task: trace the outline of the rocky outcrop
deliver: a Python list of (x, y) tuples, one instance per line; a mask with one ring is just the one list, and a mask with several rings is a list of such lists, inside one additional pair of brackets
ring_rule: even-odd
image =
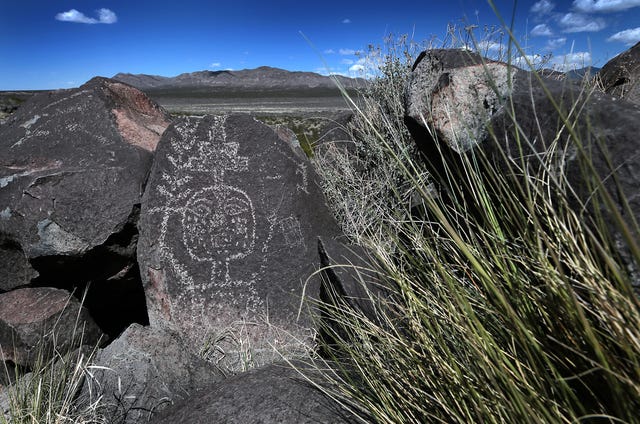
[(166, 410), (151, 422), (155, 424), (170, 424), (177, 423), (188, 424), (223, 423), (236, 424), (251, 423), (274, 424), (295, 424), (318, 423), (335, 424), (363, 422), (332, 400), (309, 380), (313, 380), (320, 385), (325, 384), (319, 374), (304, 363), (296, 361), (291, 364), (282, 362), (273, 364), (238, 375), (213, 385), (193, 396), (188, 400)]
[[(28, 285), (53, 286), (70, 289), (84, 286), (91, 280), (95, 289), (89, 293), (87, 303), (106, 304), (105, 291), (96, 296), (104, 285), (110, 285), (111, 297), (136, 298), (144, 304), (135, 258), (136, 224), (141, 198), (154, 151), (161, 134), (169, 123), (168, 115), (138, 90), (119, 82), (97, 77), (76, 89), (38, 94), (26, 102), (0, 129), (0, 262), (0, 291)], [(123, 328), (108, 329), (113, 334), (120, 332)]]
[[(139, 200), (154, 148), (168, 122), (162, 112), (138, 91), (123, 84), (97, 78), (77, 89), (41, 95), (33, 98), (2, 127), (0, 135), (0, 198), (3, 214), (0, 223), (0, 231), (20, 244), (28, 258), (55, 255), (77, 255), (101, 244), (124, 223)], [(136, 112), (144, 116), (143, 120), (134, 122), (131, 116)], [(157, 123), (150, 125), (151, 115), (154, 111)]]
[[(406, 115), (410, 129), (431, 127), (436, 130), (438, 139), (457, 152), (467, 151), (489, 134), (487, 124), (494, 114), (500, 110), (512, 87), (511, 77), (517, 70), (504, 63), (487, 60), (476, 54), (460, 50), (429, 50), (421, 54), (414, 65), (406, 93)], [(424, 150), (428, 146), (420, 145)]]
[(622, 99), (640, 105), (640, 42), (628, 50), (620, 54), (608, 62), (599, 72), (597, 76), (605, 92)]
[[(544, 78), (497, 62), (492, 62), (470, 52), (451, 50), (434, 50), (423, 53), (414, 66), (406, 97), (407, 112), (406, 121), (435, 178), (446, 178), (444, 166), (458, 167), (465, 152), (481, 150), (488, 162), (497, 166), (507, 175), (523, 173), (514, 169), (524, 164), (530, 176), (547, 166), (550, 172), (564, 172), (574, 191), (567, 194), (577, 210), (595, 212), (597, 207), (604, 214), (613, 234), (617, 232), (608, 206), (591, 204), (595, 182), (587, 180), (582, 167), (587, 159), (627, 223), (640, 219), (640, 199), (637, 188), (640, 181), (638, 163), (640, 155), (640, 107), (617, 100), (596, 90), (588, 96), (575, 83)], [(518, 158), (528, 158), (525, 162), (513, 161)], [(560, 116), (569, 116), (568, 120), (563, 122)], [(627, 211), (624, 196), (630, 205)], [(558, 142), (554, 151), (549, 147)], [(568, 122), (572, 127), (571, 132), (567, 127)], [(464, 181), (456, 185), (464, 187)], [(475, 202), (469, 198), (469, 206)], [(636, 266), (630, 263), (630, 270)], [(511, 100), (506, 104), (507, 95)]]
[[(178, 331), (187, 341), (187, 345), (198, 348), (208, 339), (224, 334), (244, 334), (253, 351), (253, 361), (273, 350), (270, 346), (283, 347), (288, 350), (308, 339), (310, 323), (307, 314), (299, 312), (305, 282), (317, 263), (316, 240), (318, 236), (336, 238), (340, 233), (316, 183), (316, 175), (302, 153), (281, 140), (272, 129), (245, 115), (182, 118), (168, 129), (159, 144), (142, 207), (138, 256), (146, 294), (151, 326), (166, 325)], [(239, 361), (237, 347), (225, 346), (225, 361)], [(318, 290), (316, 284), (306, 288), (306, 294), (313, 296)]]
[[(82, 343), (95, 347), (100, 340), (112, 342), (98, 351), (79, 397), (80, 407), (101, 398), (102, 412), (116, 422), (139, 422), (177, 401), (189, 406), (192, 394), (200, 389), (219, 394), (215, 401), (201, 400), (216, 406), (215, 412), (199, 417), (208, 422), (346, 422), (346, 415), (283, 364), (222, 380), (228, 374), (290, 357), (306, 355), (314, 348), (316, 310), (303, 300), (322, 297), (320, 277), (308, 278), (345, 248), (336, 241), (342, 236), (318, 186), (316, 174), (292, 132), (280, 126), (276, 131), (245, 115), (180, 118), (165, 132), (170, 117), (137, 89), (117, 81), (97, 77), (77, 89), (38, 94), (23, 104), (0, 128), (0, 351), (7, 368), (22, 374), (34, 365), (35, 354), (63, 353), (81, 343), (74, 338), (83, 334)], [(347, 287), (346, 296), (355, 303), (353, 277), (335, 270), (332, 283)], [(76, 297), (87, 287), (84, 307), (63, 288), (76, 289)], [(267, 67), (254, 75), (258, 84), (275, 72)], [(320, 236), (328, 247), (317, 254)], [(180, 410), (189, 421), (193, 410)]]
[(203, 388), (223, 379), (223, 374), (201, 358), (194, 355), (184, 348), (184, 343), (176, 334), (157, 328), (143, 327), (137, 324), (133, 324), (111, 344), (98, 352), (93, 362), (93, 370), (82, 391), (81, 400), (88, 405), (101, 398), (102, 414), (111, 418), (110, 422), (127, 423), (135, 423), (144, 422), (155, 413), (178, 401), (186, 399), (197, 390)]
[(46, 360), (55, 354), (64, 355), (70, 348), (78, 348), (81, 336), (83, 344), (96, 345), (103, 335), (88, 313), (71, 294), (63, 290), (51, 288), (23, 288), (0, 295), (0, 358), (9, 367), (17, 366), (29, 368), (39, 359)]

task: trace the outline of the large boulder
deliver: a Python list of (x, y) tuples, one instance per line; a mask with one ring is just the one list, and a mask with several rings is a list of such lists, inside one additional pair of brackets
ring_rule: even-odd
[[(434, 177), (444, 186), (448, 185), (445, 165), (455, 168), (467, 152), (481, 150), (489, 163), (501, 169), (506, 175), (515, 171), (512, 165), (520, 166), (523, 157), (529, 175), (535, 175), (544, 167), (558, 165), (552, 172), (564, 172), (573, 191), (567, 193), (570, 202), (581, 212), (593, 213), (599, 208), (604, 215), (617, 244), (625, 244), (605, 204), (592, 204), (594, 185), (588, 183), (582, 168), (586, 160), (590, 161), (596, 174), (631, 227), (633, 219), (640, 223), (639, 169), (640, 143), (640, 106), (618, 100), (597, 90), (587, 95), (575, 82), (549, 79), (510, 66), (505, 63), (493, 62), (470, 52), (458, 50), (431, 50), (423, 53), (414, 65), (406, 93), (406, 123), (424, 156)], [(573, 126), (571, 135), (562, 117), (563, 114)], [(625, 196), (633, 216), (629, 216), (622, 194)], [(634, 272), (635, 266), (628, 257), (630, 271)], [(467, 198), (469, 207), (477, 203), (471, 198)], [(584, 147), (580, 151), (576, 138)], [(455, 185), (465, 187), (464, 180)], [(640, 284), (640, 275), (633, 277)], [(617, 178), (609, 178), (614, 172)], [(556, 149), (550, 148), (557, 142)]]
[(92, 362), (91, 378), (86, 381), (81, 394), (81, 401), (88, 405), (101, 398), (102, 414), (110, 418), (111, 422), (128, 423), (137, 423), (145, 421), (154, 413), (160, 411), (173, 403), (187, 398), (196, 391), (223, 379), (224, 375), (212, 365), (184, 348), (184, 342), (174, 333), (158, 328), (144, 327), (138, 324), (132, 324), (129, 328), (107, 347), (99, 351)]
[(607, 62), (597, 75), (604, 90), (608, 93), (614, 96), (636, 104), (640, 104), (640, 41), (628, 50), (620, 54)]
[[(511, 79), (517, 70), (505, 63), (488, 60), (478, 55), (462, 50), (453, 50), (439, 49), (425, 51), (418, 58), (412, 69), (405, 97), (407, 121), (410, 129), (419, 135), (419, 142), (426, 136), (421, 133), (430, 127), (436, 130), (438, 139), (457, 152), (465, 151), (473, 147), (486, 137), (488, 133), (487, 124), (496, 112), (500, 111), (512, 87)], [(432, 147), (420, 143), (419, 147), (424, 150)]]
[(316, 423), (336, 424), (362, 422), (323, 392), (319, 387), (329, 387), (320, 374), (304, 363), (296, 361), (291, 364), (281, 362), (268, 365), (233, 377), (210, 386), (189, 399), (174, 406), (159, 414), (151, 423), (158, 424), (171, 424), (175, 423), (188, 424), (222, 423), (235, 424), (253, 423), (270, 424), (293, 424)]
[(137, 274), (135, 255), (136, 222), (141, 198), (156, 144), (169, 122), (168, 115), (140, 91), (117, 81), (96, 77), (79, 88), (39, 94), (24, 103), (0, 129), (0, 292), (34, 283), (41, 286), (53, 286), (65, 288), (80, 287), (92, 280), (94, 287), (126, 280)]
[[(183, 117), (166, 131), (160, 142), (143, 201), (138, 250), (140, 269), (146, 293), (151, 326), (167, 325), (175, 329), (188, 341), (187, 345), (199, 350), (208, 340), (220, 340), (226, 334), (250, 348), (251, 361), (267, 362), (276, 357), (259, 359), (275, 348), (287, 350), (303, 348), (308, 341), (310, 322), (306, 313), (299, 314), (305, 282), (318, 262), (316, 246), (318, 236), (335, 239), (340, 233), (316, 182), (316, 175), (302, 153), (279, 138), (271, 128), (246, 115)], [(216, 348), (230, 361), (243, 360), (237, 345)], [(307, 286), (307, 294), (317, 297), (318, 283)]]
[(56, 354), (63, 355), (71, 349), (75, 349), (82, 344), (96, 345), (103, 335), (84, 307), (69, 293), (63, 290), (52, 288), (22, 288), (0, 295), (0, 359), (12, 367), (16, 365), (29, 368), (38, 360), (46, 360)]

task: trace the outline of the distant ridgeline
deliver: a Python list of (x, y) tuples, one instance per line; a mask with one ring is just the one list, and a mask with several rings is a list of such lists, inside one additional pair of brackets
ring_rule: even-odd
[(201, 71), (181, 74), (175, 77), (167, 77), (154, 75), (119, 73), (115, 75), (113, 79), (129, 84), (144, 91), (182, 91), (213, 91), (210, 89), (243, 90), (255, 91), (260, 90), (311, 90), (315, 92), (330, 91), (337, 91), (338, 84), (347, 89), (354, 89), (366, 85), (366, 80), (359, 78), (350, 78), (342, 76), (325, 76), (310, 72), (295, 72), (264, 66), (254, 69), (235, 71)]

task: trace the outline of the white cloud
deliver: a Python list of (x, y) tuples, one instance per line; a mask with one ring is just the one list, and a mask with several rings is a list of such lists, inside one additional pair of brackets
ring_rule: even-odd
[(327, 49), (322, 53), (327, 54), (335, 54), (336, 52), (332, 49)]
[(91, 24), (112, 24), (117, 22), (117, 18), (116, 14), (112, 11), (108, 9), (102, 8), (97, 11), (98, 19), (88, 17), (74, 8), (68, 11), (59, 13), (55, 16), (55, 19), (60, 21), (67, 22)]
[(613, 12), (625, 10), (640, 6), (640, 0), (573, 0), (573, 8), (579, 11), (588, 13), (597, 12)]
[(338, 70), (334, 67), (318, 67), (313, 70), (315, 73), (326, 76), (334, 75), (338, 75), (347, 76), (346, 72), (345, 72)]
[(526, 70), (530, 70), (530, 64), (534, 69), (540, 64), (543, 58), (540, 54), (530, 55), (520, 56), (512, 60), (512, 63), (516, 66)]
[(349, 72), (351, 75), (362, 76), (363, 76), (365, 72), (365, 68), (363, 65), (359, 64), (354, 64), (349, 68)]
[(554, 69), (564, 72), (581, 68), (589, 66), (592, 64), (592, 60), (591, 53), (587, 52), (578, 52), (574, 53), (571, 53), (564, 55), (555, 56), (551, 58), (550, 63)]
[(341, 48), (343, 49), (339, 49), (339, 54), (342, 55), (354, 55), (358, 52), (355, 50), (351, 49), (347, 49)]
[(351, 65), (355, 62), (353, 60), (349, 59), (343, 59), (339, 62), (342, 64), (347, 65)]
[(613, 41), (622, 42), (628, 45), (632, 45), (639, 41), (640, 41), (640, 27), (624, 30), (614, 34), (606, 40), (610, 42)]
[(349, 75), (367, 78), (373, 78), (380, 74), (380, 69), (383, 65), (383, 61), (379, 50), (373, 50), (368, 53), (358, 58), (353, 65), (349, 67)]
[(534, 36), (552, 36), (553, 34), (550, 28), (545, 24), (539, 24), (534, 27), (531, 31), (531, 35)]
[(530, 10), (532, 13), (541, 14), (548, 14), (554, 9), (555, 5), (554, 3), (548, 0), (541, 0), (533, 4)]
[(567, 13), (559, 21), (563, 28), (564, 32), (570, 33), (579, 32), (596, 32), (601, 30), (607, 26), (602, 19), (593, 18), (580, 13)]
[(221, 67), (221, 63), (219, 62), (214, 62), (209, 65), (210, 68), (214, 69), (219, 68)]
[(493, 52), (501, 50), (503, 47), (503, 45), (499, 43), (495, 42), (487, 41), (482, 41), (478, 43), (478, 50), (482, 52), (486, 51), (490, 51)]
[(567, 40), (565, 37), (559, 37), (561, 38), (550, 39), (547, 41), (546, 48), (548, 50), (554, 50), (565, 45)]
[(343, 20), (342, 23), (343, 24), (350, 24), (352, 21), (348, 18), (347, 18)]
[(108, 9), (104, 8), (102, 8), (98, 10), (99, 18), (99, 23), (110, 24), (116, 23), (117, 22), (117, 18), (116, 14), (112, 11)]

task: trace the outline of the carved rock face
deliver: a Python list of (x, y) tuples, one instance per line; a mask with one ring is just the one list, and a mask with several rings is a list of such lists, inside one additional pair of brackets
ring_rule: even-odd
[[(243, 324), (247, 336), (255, 346), (267, 347), (268, 343), (281, 343), (266, 324), (284, 328), (303, 339), (307, 331), (308, 317), (298, 321), (298, 311), (304, 283), (318, 261), (316, 247), (318, 236), (333, 238), (340, 233), (316, 183), (316, 176), (302, 152), (295, 150), (272, 130), (249, 116), (234, 115), (179, 119), (168, 129), (160, 142), (143, 201), (138, 256), (152, 325), (168, 325), (179, 331), (197, 349), (207, 338)], [(307, 293), (313, 295), (317, 287), (309, 287)]]
[(184, 243), (193, 259), (201, 261), (211, 260), (212, 256), (226, 257), (230, 259), (239, 259), (248, 255), (252, 250), (255, 243), (255, 222), (254, 211), (251, 199), (242, 190), (232, 187), (222, 185), (206, 188), (197, 193), (187, 202), (183, 213), (182, 226), (190, 230), (184, 232)]

